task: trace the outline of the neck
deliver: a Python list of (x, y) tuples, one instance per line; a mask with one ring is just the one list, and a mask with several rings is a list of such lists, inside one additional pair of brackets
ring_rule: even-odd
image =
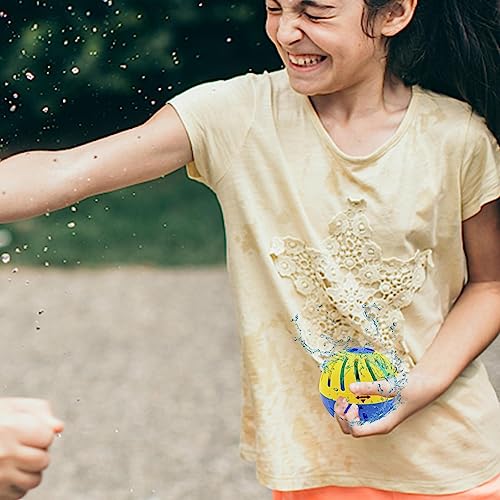
[(397, 110), (406, 109), (411, 97), (411, 91), (400, 79), (393, 77), (386, 77), (377, 75), (371, 79), (365, 80), (340, 91), (331, 94), (314, 96), (310, 97), (312, 103), (318, 114), (344, 124), (357, 121), (381, 112), (391, 113)]

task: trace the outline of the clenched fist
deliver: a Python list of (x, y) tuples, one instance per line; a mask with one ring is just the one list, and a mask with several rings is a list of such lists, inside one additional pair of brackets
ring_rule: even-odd
[(42, 479), (42, 471), (48, 467), (50, 460), (48, 450), (54, 439), (55, 435), (63, 431), (63, 423), (53, 416), (48, 403), (42, 400), (18, 398), (0, 398), (0, 500), (16, 500), (25, 496), (28, 491), (38, 486)]

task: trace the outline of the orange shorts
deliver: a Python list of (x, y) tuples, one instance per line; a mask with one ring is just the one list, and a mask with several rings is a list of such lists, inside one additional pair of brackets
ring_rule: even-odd
[(273, 491), (273, 500), (385, 500), (494, 500), (500, 500), (500, 474), (494, 478), (483, 484), (472, 489), (458, 493), (441, 495), (416, 494), (395, 492), (365, 487), (339, 487), (333, 486), (290, 492)]

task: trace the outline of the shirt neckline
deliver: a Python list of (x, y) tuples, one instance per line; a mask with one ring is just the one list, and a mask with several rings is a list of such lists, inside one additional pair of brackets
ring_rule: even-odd
[(411, 98), (407, 109), (403, 118), (395, 132), (383, 144), (367, 155), (360, 156), (356, 155), (350, 155), (341, 150), (327, 131), (308, 96), (301, 95), (306, 111), (316, 130), (333, 154), (353, 164), (364, 164), (373, 162), (382, 156), (398, 142), (405, 133), (409, 126), (412, 122), (417, 108), (417, 103), (420, 93), (420, 88), (416, 85), (411, 86)]

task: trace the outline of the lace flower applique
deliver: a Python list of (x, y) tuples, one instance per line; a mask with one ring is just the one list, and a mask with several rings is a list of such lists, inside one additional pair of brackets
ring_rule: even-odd
[(404, 341), (402, 329), (404, 318), (401, 310), (412, 302), (414, 296), (424, 283), (428, 266), (432, 265), (431, 250), (417, 251), (411, 259), (383, 258), (381, 249), (372, 239), (372, 230), (365, 214), (366, 202), (349, 200), (349, 207), (343, 212), (334, 217), (329, 226), (329, 235), (321, 244), (320, 249), (310, 248), (301, 240), (291, 237), (273, 239), (270, 253), (279, 275), (292, 281), (297, 292), (305, 298), (301, 312), (293, 321), (300, 319), (305, 328), (301, 328), (303, 345), (312, 346), (308, 350), (319, 363), (331, 356), (339, 343), (352, 341), (358, 345), (368, 344), (383, 351), (396, 350), (410, 365), (414, 362)]

